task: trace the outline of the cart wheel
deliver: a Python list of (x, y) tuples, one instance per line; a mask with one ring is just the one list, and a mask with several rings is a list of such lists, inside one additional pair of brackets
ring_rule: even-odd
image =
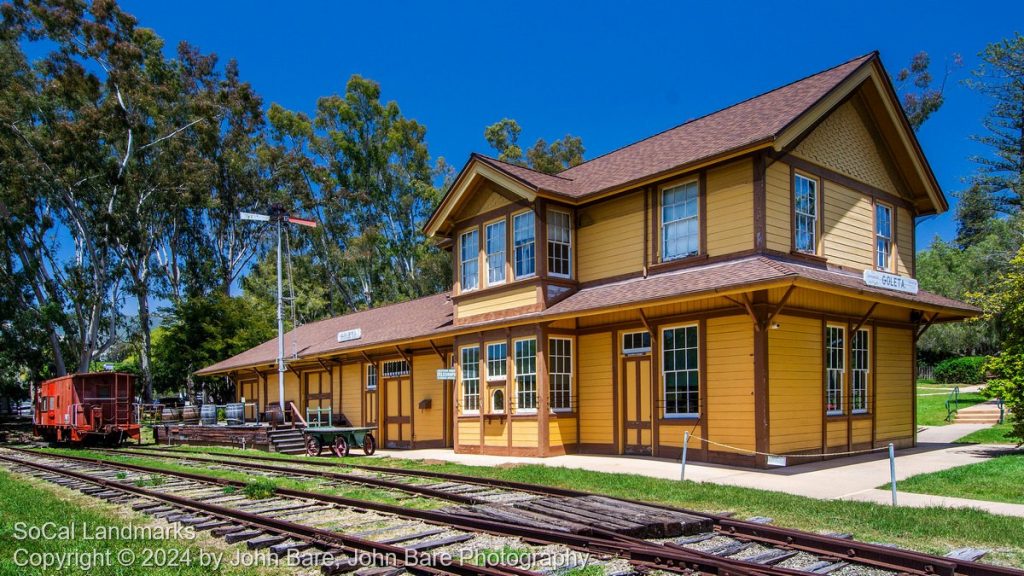
[(306, 451), (307, 455), (312, 456), (319, 456), (322, 451), (322, 445), (318, 438), (313, 436), (309, 436), (306, 440)]
[(344, 457), (349, 455), (349, 446), (347, 442), (343, 436), (340, 435), (336, 437), (333, 447), (333, 452), (339, 457)]
[(364, 438), (363, 445), (363, 450), (366, 455), (369, 456), (374, 454), (376, 449), (376, 443), (375, 439), (371, 434), (367, 433)]

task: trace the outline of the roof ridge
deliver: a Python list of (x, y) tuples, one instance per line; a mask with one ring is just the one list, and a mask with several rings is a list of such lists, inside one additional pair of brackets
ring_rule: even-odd
[(558, 175), (560, 174), (553, 174), (544, 172), (525, 166), (508, 162), (477, 152), (472, 152), (470, 156), (476, 156), (485, 160), (498, 163), (503, 165), (517, 168), (527, 170), (536, 174), (544, 176), (548, 176), (558, 178), (567, 182), (574, 182), (574, 179)]
[(852, 58), (823, 70), (813, 73), (732, 104), (678, 124), (641, 139), (619, 147), (555, 174), (557, 176), (570, 179), (560, 175), (605, 157), (616, 153), (684, 126), (723, 112), (798, 83), (829, 72), (856, 61), (877, 56), (879, 51), (875, 50), (865, 54)]

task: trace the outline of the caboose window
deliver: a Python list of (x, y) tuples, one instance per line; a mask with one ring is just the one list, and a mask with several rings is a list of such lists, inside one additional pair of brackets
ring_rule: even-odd
[(111, 398), (110, 389), (110, 385), (101, 385), (97, 387), (97, 398)]

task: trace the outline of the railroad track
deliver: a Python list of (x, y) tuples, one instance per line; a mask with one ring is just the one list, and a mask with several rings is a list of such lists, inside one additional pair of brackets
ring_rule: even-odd
[[(838, 538), (806, 533), (713, 515), (701, 516), (691, 511), (606, 498), (583, 492), (488, 479), (425, 472), (312, 460), (287, 467), (251, 463), (262, 459), (282, 464), (282, 459), (245, 455), (233, 456), (145, 450), (116, 450), (117, 454), (193, 461), (215, 466), (238, 466), (238, 460), (246, 461), (246, 469), (287, 476), (339, 476), (341, 481), (351, 481), (351, 470), (360, 470), (359, 483), (367, 484), (367, 477), (387, 483), (381, 487), (398, 490), (414, 486), (410, 494), (446, 500), (457, 505), (441, 511), (417, 511), (394, 506), (307, 493), (299, 494), (313, 501), (341, 503), (435, 525), (521, 538), (535, 544), (562, 545), (574, 550), (596, 552), (605, 558), (628, 557), (633, 569), (691, 570), (712, 574), (829, 574), (836, 576), (903, 574), (946, 576), (1022, 576), (1024, 571), (915, 553)], [(159, 469), (78, 457), (58, 456), (73, 462), (127, 468), (141, 473), (180, 474)], [(482, 500), (465, 493), (466, 485), (484, 495), (517, 493), (524, 496), (510, 504)], [(556, 514), (542, 527), (531, 509)], [(305, 469), (326, 467), (345, 468), (345, 473)], [(673, 518), (697, 518), (694, 522), (673, 524)], [(645, 536), (656, 536), (644, 540), (636, 537), (638, 524)], [(220, 485), (241, 484), (220, 480)], [(279, 496), (295, 491), (279, 490)]]

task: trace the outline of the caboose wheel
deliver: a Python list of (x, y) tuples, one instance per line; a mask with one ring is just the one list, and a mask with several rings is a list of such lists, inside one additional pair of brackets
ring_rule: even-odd
[(343, 436), (340, 435), (336, 437), (333, 446), (333, 452), (339, 457), (345, 457), (349, 455), (349, 446), (347, 442)]
[(319, 439), (313, 436), (309, 436), (306, 440), (306, 449), (307, 455), (312, 456), (319, 456), (322, 451), (322, 445)]
[(370, 456), (374, 454), (376, 449), (376, 442), (372, 434), (367, 433), (364, 438), (363, 443), (363, 450), (366, 455)]

